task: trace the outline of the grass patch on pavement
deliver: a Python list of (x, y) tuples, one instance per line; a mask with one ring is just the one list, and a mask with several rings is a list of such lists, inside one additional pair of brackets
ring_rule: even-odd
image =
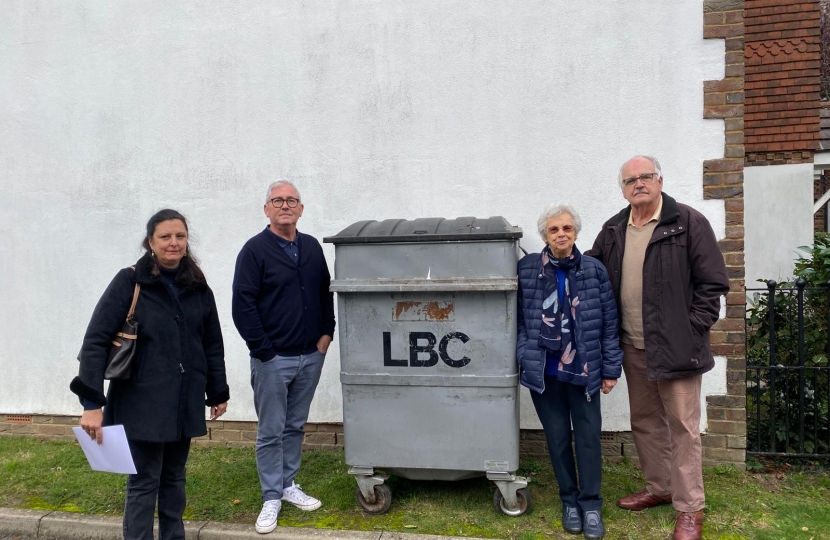
[[(342, 452), (316, 451), (306, 453), (297, 481), (306, 492), (323, 500), (323, 507), (315, 512), (304, 512), (285, 504), (280, 515), (279, 525), (336, 529), (375, 530), (527, 540), (576, 538), (562, 531), (557, 486), (548, 461), (525, 460), (519, 473), (531, 478), (534, 511), (514, 519), (495, 512), (491, 503), (495, 486), (484, 478), (454, 482), (413, 481), (392, 477), (387, 481), (393, 495), (392, 507), (386, 515), (369, 516), (362, 513), (354, 500), (356, 481), (348, 474)], [(830, 479), (827, 470), (778, 470), (772, 473), (750, 473), (726, 467), (705, 470), (707, 501), (704, 537), (725, 540), (830, 539)], [(91, 472), (77, 443), (65, 441), (39, 441), (28, 437), (0, 437), (0, 506), (88, 513), (119, 514), (123, 511), (125, 476)], [(253, 448), (193, 448), (188, 466), (188, 498), (187, 519), (253, 524), (261, 505)], [(603, 495), (606, 501), (603, 511), (608, 538), (638, 540), (665, 539), (671, 536), (675, 513), (669, 505), (634, 514), (615, 507), (615, 499), (643, 487), (642, 477), (634, 465), (604, 465)]]

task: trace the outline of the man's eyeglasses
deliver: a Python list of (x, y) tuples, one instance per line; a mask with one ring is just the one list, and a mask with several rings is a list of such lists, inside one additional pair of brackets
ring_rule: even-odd
[(282, 208), (283, 204), (287, 204), (289, 208), (293, 208), (297, 207), (299, 203), (299, 199), (293, 198), (289, 198), (285, 199), (281, 198), (274, 198), (270, 200), (272, 205), (276, 208)]
[(631, 187), (635, 185), (638, 180), (644, 184), (647, 185), (652, 183), (658, 175), (658, 173), (645, 173), (638, 176), (624, 179), (623, 183), (625, 187)]
[[(574, 228), (573, 226), (569, 225), (564, 225), (561, 229), (565, 234), (573, 232)], [(548, 228), (548, 232), (552, 234), (556, 234), (560, 231), (560, 227), (555, 226), (551, 226), (553, 227)]]

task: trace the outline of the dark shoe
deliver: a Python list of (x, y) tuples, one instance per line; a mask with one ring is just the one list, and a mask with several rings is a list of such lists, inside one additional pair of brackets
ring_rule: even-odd
[(646, 488), (640, 492), (628, 495), (618, 500), (617, 505), (624, 509), (637, 511), (665, 504), (670, 504), (672, 500), (671, 494), (660, 496), (652, 495)]
[(605, 527), (599, 510), (593, 510), (591, 511), (585, 511), (583, 515), (583, 532), (584, 538), (591, 540), (592, 539), (602, 539), (605, 533)]
[(679, 512), (673, 534), (673, 540), (700, 540), (702, 536), (703, 515), (703, 511), (695, 512)]
[(578, 534), (582, 532), (583, 528), (582, 518), (580, 514), (579, 509), (563, 504), (562, 519), (562, 526), (565, 531), (572, 534)]

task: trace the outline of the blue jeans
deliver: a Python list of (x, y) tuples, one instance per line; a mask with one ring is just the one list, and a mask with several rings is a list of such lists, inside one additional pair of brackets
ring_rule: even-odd
[(185, 467), (189, 452), (191, 440), (189, 438), (181, 441), (162, 443), (127, 440), (138, 473), (129, 475), (127, 482), (127, 490), (123, 523), (123, 535), (125, 540), (153, 540), (153, 523), (155, 509), (158, 502), (159, 532), (159, 540), (184, 540), (185, 532), (182, 517), (186, 506), (185, 483)]
[[(535, 408), (543, 426), (554, 471), (559, 487), (560, 497), (563, 503), (583, 511), (600, 510), (603, 502), (600, 493), (602, 462), (600, 435), (602, 423), (599, 392), (592, 396), (589, 403), (585, 397), (585, 388), (560, 381), (553, 376), (545, 376), (545, 389), (543, 393), (530, 392)], [(576, 465), (572, 445), (572, 436), (576, 453)]]
[(300, 467), (304, 428), (315, 391), (319, 381), (325, 356), (319, 350), (307, 355), (293, 356), (278, 356), (266, 362), (251, 357), (251, 383), (254, 393), (254, 404), (258, 419), (256, 447), (256, 462), (264, 501), (281, 499), (284, 487), (291, 485)]

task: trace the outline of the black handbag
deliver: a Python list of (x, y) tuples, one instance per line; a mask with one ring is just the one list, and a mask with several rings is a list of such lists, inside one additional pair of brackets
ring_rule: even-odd
[(135, 308), (140, 292), (140, 285), (136, 282), (131, 306), (121, 329), (113, 340), (108, 354), (107, 365), (104, 376), (106, 380), (126, 380), (130, 379), (137, 343), (137, 333), (138, 323), (133, 317)]

